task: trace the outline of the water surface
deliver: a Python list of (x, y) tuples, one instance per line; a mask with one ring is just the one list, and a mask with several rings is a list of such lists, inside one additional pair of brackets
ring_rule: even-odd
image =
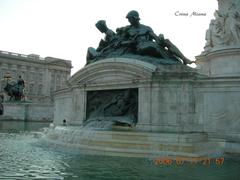
[(186, 162), (182, 165), (178, 165), (174, 162), (170, 165), (155, 165), (153, 159), (133, 158), (126, 158), (102, 156), (98, 156), (82, 155), (75, 151), (65, 150), (68, 148), (62, 149), (58, 147), (39, 145), (40, 135), (38, 132), (30, 132), (23, 131), (16, 133), (0, 133), (0, 179), (5, 179), (9, 180), (14, 179), (72, 179), (89, 180), (94, 179), (125, 180), (157, 180), (161, 179), (166, 180), (182, 179), (187, 180), (227, 180), (239, 180), (240, 174), (240, 158), (237, 156), (225, 156), (224, 162), (221, 166), (217, 166), (212, 160), (210, 165), (203, 165), (202, 163), (192, 164)]

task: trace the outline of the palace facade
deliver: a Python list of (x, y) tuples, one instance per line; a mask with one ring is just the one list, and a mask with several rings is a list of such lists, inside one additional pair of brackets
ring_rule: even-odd
[(3, 78), (7, 74), (11, 76), (11, 81), (17, 81), (19, 76), (22, 76), (25, 82), (25, 95), (27, 100), (38, 103), (51, 103), (53, 100), (53, 92), (61, 88), (69, 77), (70, 77), (72, 65), (71, 66), (71, 61), (52, 57), (47, 57), (43, 58), (38, 55), (33, 54), (27, 55), (9, 52), (4, 51), (0, 51), (0, 92), (4, 93), (3, 89), (6, 84), (6, 79)]

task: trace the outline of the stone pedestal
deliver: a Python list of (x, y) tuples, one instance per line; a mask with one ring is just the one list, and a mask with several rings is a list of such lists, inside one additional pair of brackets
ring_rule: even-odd
[[(184, 65), (155, 65), (135, 59), (121, 58), (109, 58), (86, 66), (71, 77), (68, 83), (70, 85), (64, 89), (57, 91), (55, 95), (55, 100), (54, 123), (61, 125), (64, 119), (66, 119), (69, 125), (85, 125), (85, 122), (89, 122), (87, 118), (87, 93), (93, 91), (99, 91), (99, 97), (102, 92), (131, 89), (135, 89), (138, 93), (137, 102), (137, 122), (134, 127), (139, 130), (143, 131), (166, 132), (196, 132), (203, 131), (197, 121), (194, 121), (194, 107), (193, 82), (194, 79), (200, 75), (193, 69)], [(124, 118), (127, 117), (123, 115), (121, 121), (125, 122)], [(106, 114), (106, 119), (110, 119), (109, 118)], [(98, 107), (93, 108), (98, 110)]]
[(198, 68), (200, 72), (211, 77), (229, 77), (240, 76), (240, 47), (234, 47), (230, 48), (227, 48), (217, 49), (213, 51), (204, 53), (199, 56), (196, 57), (196, 61)]
[[(240, 72), (237, 66), (239, 62), (237, 49), (227, 50), (223, 50), (225, 49), (202, 55), (197, 62), (203, 66), (201, 67), (210, 68), (204, 73), (214, 77), (200, 75), (197, 70), (183, 65), (156, 65), (138, 60), (123, 58), (113, 58), (102, 60), (86, 66), (71, 77), (66, 88), (58, 91), (55, 94), (54, 125), (62, 125), (63, 119), (67, 119), (67, 126), (75, 125), (84, 126), (87, 120), (87, 97), (89, 91), (102, 91), (128, 89), (138, 89), (138, 116), (137, 123), (126, 131), (139, 132), (136, 136), (141, 136), (141, 133), (156, 133), (160, 137), (167, 133), (167, 138), (172, 135), (178, 139), (178, 134), (188, 134), (186, 138), (196, 134), (203, 134), (211, 137), (210, 142), (204, 141), (207, 153), (212, 150), (211, 147), (217, 147), (220, 153), (222, 147), (227, 147), (226, 152), (240, 152), (238, 143), (231, 142), (239, 142), (240, 136), (240, 117)], [(204, 143), (199, 140), (200, 146)], [(208, 74), (209, 70), (215, 70), (212, 72)], [(177, 144), (181, 146), (180, 140)], [(172, 142), (168, 138), (167, 142)], [(220, 64), (226, 64), (221, 67)], [(74, 136), (79, 137), (75, 133)], [(146, 141), (150, 141), (147, 137)], [(233, 62), (228, 64), (228, 61)], [(221, 145), (213, 144), (216, 143)]]
[(42, 104), (18, 102), (5, 102), (4, 104), (3, 102), (4, 110), (4, 114), (0, 116), (0, 122), (1, 120), (6, 121), (14, 121), (12, 120), (19, 121), (40, 122), (51, 122), (53, 119), (53, 108), (52, 104)]

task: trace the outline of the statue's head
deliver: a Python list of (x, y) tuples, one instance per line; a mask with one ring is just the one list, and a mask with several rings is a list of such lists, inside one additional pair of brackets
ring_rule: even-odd
[(107, 31), (108, 29), (106, 23), (106, 21), (104, 20), (100, 20), (94, 25), (98, 28), (96, 29), (100, 29), (98, 30), (103, 33)]
[(129, 12), (128, 13), (126, 17), (129, 21), (131, 24), (131, 21), (139, 21), (140, 20), (139, 15), (139, 13), (135, 10), (133, 10)]

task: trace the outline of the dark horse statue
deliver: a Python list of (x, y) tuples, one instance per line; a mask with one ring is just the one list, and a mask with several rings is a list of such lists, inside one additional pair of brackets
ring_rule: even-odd
[(0, 103), (0, 115), (3, 115), (4, 109), (3, 105), (4, 104)]
[(3, 115), (4, 109), (2, 102), (3, 102), (4, 98), (4, 97), (1, 93), (0, 96), (0, 115)]
[(10, 96), (10, 100), (12, 100), (21, 101), (21, 100), (23, 97), (23, 87), (21, 86), (17, 83), (13, 81), (9, 83), (8, 81), (7, 84), (4, 88), (4, 91), (8, 94), (6, 95)]

